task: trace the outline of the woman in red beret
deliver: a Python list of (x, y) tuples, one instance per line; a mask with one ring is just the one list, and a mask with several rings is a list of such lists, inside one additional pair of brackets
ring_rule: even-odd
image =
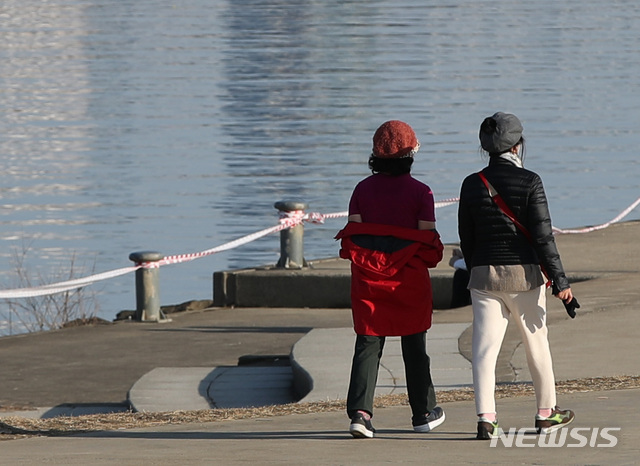
[(430, 360), (426, 350), (426, 331), (431, 327), (432, 307), (432, 293), (428, 268), (433, 267), (442, 259), (443, 246), (436, 230), (434, 199), (431, 188), (411, 176), (410, 171), (415, 155), (420, 145), (413, 129), (403, 121), (391, 120), (380, 126), (373, 136), (373, 150), (368, 164), (373, 174), (357, 184), (350, 199), (348, 225), (335, 236), (341, 240), (340, 256), (351, 261), (351, 291), (352, 311), (356, 340), (347, 399), (347, 413), (351, 420), (349, 431), (355, 438), (372, 438), (375, 431), (371, 423), (374, 395), (380, 361), (386, 336), (400, 336), (413, 427), (416, 432), (428, 432), (444, 422), (445, 416), (443, 410), (436, 406), (436, 398), (430, 372)]

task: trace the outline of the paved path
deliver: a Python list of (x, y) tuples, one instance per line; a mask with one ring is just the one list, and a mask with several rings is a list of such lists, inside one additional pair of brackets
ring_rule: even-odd
[[(36, 438), (0, 442), (2, 464), (21, 465), (44, 464), (75, 465), (227, 465), (231, 464), (326, 465), (440, 464), (463, 465), (479, 464), (596, 465), (636, 465), (640, 456), (640, 428), (637, 423), (639, 390), (617, 390), (619, 391), (578, 393), (566, 400), (578, 414), (572, 429), (561, 444), (565, 448), (547, 448), (538, 446), (539, 437), (525, 434), (508, 447), (501, 443), (492, 448), (489, 442), (474, 441), (475, 430), (473, 401), (443, 404), (448, 420), (437, 430), (428, 434), (414, 433), (410, 428), (410, 418), (407, 407), (380, 408), (375, 413), (376, 438), (354, 440), (347, 432), (347, 420), (343, 412), (320, 413), (201, 424), (168, 425), (144, 429), (131, 429), (63, 437)], [(531, 428), (534, 401), (531, 397), (500, 400), (500, 422), (507, 429)], [(561, 443), (562, 437), (553, 439)]]

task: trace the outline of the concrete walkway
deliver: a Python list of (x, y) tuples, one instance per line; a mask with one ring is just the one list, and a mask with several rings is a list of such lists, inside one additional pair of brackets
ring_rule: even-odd
[[(534, 401), (531, 397), (503, 399), (499, 404), (501, 425), (509, 432), (509, 438), (495, 443), (474, 441), (475, 431), (474, 407), (472, 401), (442, 404), (448, 418), (441, 427), (428, 434), (414, 433), (410, 427), (410, 416), (407, 406), (377, 409), (374, 420), (377, 431), (374, 439), (352, 439), (347, 430), (348, 422), (343, 412), (328, 412), (209, 423), (197, 423), (90, 433), (64, 437), (48, 437), (0, 442), (3, 464), (20, 465), (46, 464), (67, 465), (223, 465), (236, 464), (321, 465), (445, 464), (456, 465), (496, 464), (503, 465), (525, 464), (548, 465), (636, 465), (640, 456), (640, 428), (637, 424), (639, 389), (631, 390), (601, 391), (574, 394), (563, 401), (578, 413), (575, 422), (563, 431), (564, 435), (538, 437), (531, 434)], [(556, 448), (544, 447), (550, 443), (560, 446)], [(519, 438), (516, 432), (525, 428)]]

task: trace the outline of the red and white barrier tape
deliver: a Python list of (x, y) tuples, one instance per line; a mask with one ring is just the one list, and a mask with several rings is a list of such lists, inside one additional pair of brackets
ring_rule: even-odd
[(82, 278), (51, 284), (33, 287), (10, 290), (0, 290), (0, 299), (29, 298), (53, 294), (67, 291), (90, 285), (96, 282), (120, 276), (137, 270), (141, 266), (132, 266), (102, 273)]
[(460, 198), (448, 198), (450, 199), (445, 199), (440, 201), (436, 201), (435, 203), (435, 207), (438, 208), (445, 207), (454, 204), (458, 203), (459, 199)]
[(606, 228), (613, 224), (618, 222), (628, 215), (632, 211), (640, 204), (640, 197), (624, 210), (617, 216), (613, 219), (608, 222), (604, 223), (600, 225), (588, 227), (580, 229), (561, 229), (553, 227), (553, 232), (557, 234), (575, 234), (586, 233), (595, 231)]
[(289, 228), (289, 224), (284, 222), (279, 225), (265, 229), (237, 239), (211, 249), (196, 253), (168, 256), (166, 256), (158, 262), (149, 264), (157, 266), (186, 262), (238, 247), (258, 239), (264, 236)]
[[(238, 247), (273, 233), (294, 227), (304, 222), (319, 224), (324, 223), (325, 219), (334, 219), (348, 216), (348, 211), (323, 214), (315, 212), (307, 213), (303, 211), (293, 211), (295, 212), (282, 213), (278, 225), (253, 233), (208, 250), (196, 253), (166, 256), (158, 262), (149, 262), (105, 272), (78, 279), (35, 287), (10, 290), (0, 290), (0, 299), (11, 299), (35, 297), (63, 292), (93, 284), (99, 281), (117, 277), (137, 270), (141, 268), (153, 268), (161, 266), (186, 262)], [(553, 227), (554, 233), (564, 234), (571, 233), (585, 233), (602, 229), (620, 221), (640, 204), (640, 197), (635, 202), (612, 220), (601, 225), (574, 230), (564, 230)], [(435, 203), (436, 208), (445, 207), (457, 203), (459, 198), (450, 198)]]

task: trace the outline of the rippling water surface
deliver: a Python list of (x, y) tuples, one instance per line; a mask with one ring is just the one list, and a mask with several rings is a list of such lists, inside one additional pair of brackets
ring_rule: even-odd
[[(527, 143), (526, 166), (543, 176), (555, 226), (562, 228), (598, 224), (611, 219), (639, 196), (640, 163), (638, 157), (640, 6), (635, 0), (446, 1), (192, 0), (171, 1), (149, 0), (4, 0), (0, 9), (0, 278), (5, 289), (16, 284), (13, 261), (16, 251), (27, 250), (29, 268), (46, 278), (68, 264), (71, 255), (97, 272), (128, 266), (129, 252), (152, 249), (167, 255), (202, 251), (277, 223), (274, 201), (297, 198), (309, 203), (311, 212), (345, 211), (353, 185), (366, 175), (372, 132), (386, 119), (402, 119), (413, 125), (422, 143), (413, 174), (431, 186), (438, 200), (457, 196), (461, 180), (484, 165), (478, 150), (477, 128), (484, 117), (498, 110), (516, 113), (523, 121)], [(273, 263), (279, 256), (278, 236), (270, 236), (237, 249), (161, 270), (162, 304), (211, 298), (213, 271)], [(134, 276), (128, 275), (97, 284), (102, 317), (110, 319), (121, 309), (135, 309)], [(344, 221), (331, 219), (324, 225), (306, 226), (304, 255), (309, 259), (336, 255), (338, 247), (331, 237)], [(445, 242), (456, 242), (455, 205), (437, 210), (439, 229)], [(627, 218), (640, 218), (637, 210)]]

